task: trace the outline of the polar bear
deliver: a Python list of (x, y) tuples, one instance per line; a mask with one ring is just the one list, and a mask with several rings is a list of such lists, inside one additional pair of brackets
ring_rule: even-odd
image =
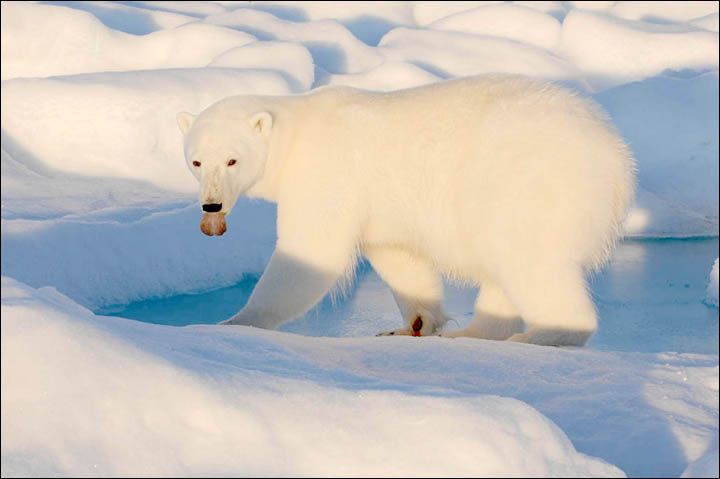
[[(178, 113), (187, 165), (200, 183), (200, 202), (205, 213), (201, 227), (209, 235), (225, 232), (225, 218), (240, 195), (277, 202), (277, 247), (245, 307), (224, 323), (274, 328), (309, 310), (349, 273), (360, 255), (364, 255), (392, 291), (403, 318), (403, 328), (381, 334), (462, 336), (548, 345), (583, 345), (596, 329), (596, 313), (585, 282), (586, 273), (601, 266), (608, 257), (634, 193), (634, 162), (631, 152), (596, 104), (562, 87), (527, 78), (495, 75), (464, 78), (388, 93), (370, 92), (344, 87), (326, 87), (296, 96), (236, 96), (221, 100), (197, 115)], [(473, 321), (465, 330), (442, 331), (448, 318), (442, 308), (443, 277), (480, 286)]]

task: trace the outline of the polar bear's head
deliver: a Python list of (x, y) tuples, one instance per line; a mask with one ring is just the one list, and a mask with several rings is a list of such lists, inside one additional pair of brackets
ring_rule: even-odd
[(241, 112), (232, 110), (221, 102), (196, 116), (183, 111), (177, 115), (177, 121), (184, 138), (184, 149), (187, 166), (200, 183), (199, 198), (204, 213), (202, 229), (207, 235), (222, 234), (225, 230), (224, 216), (229, 214), (240, 195), (247, 192), (263, 175), (269, 147), (269, 139), (273, 124), (273, 115), (266, 111)]

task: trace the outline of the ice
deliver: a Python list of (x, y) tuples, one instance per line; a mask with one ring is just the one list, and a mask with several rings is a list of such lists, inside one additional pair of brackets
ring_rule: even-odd
[(709, 277), (709, 281), (707, 287), (707, 295), (706, 299), (708, 303), (717, 307), (719, 303), (718, 298), (719, 293), (718, 292), (719, 287), (718, 278), (718, 259), (716, 258), (710, 273)]
[[(618, 244), (611, 261), (603, 270), (589, 278), (588, 285), (596, 305), (599, 327), (588, 343), (587, 348), (610, 351), (644, 352), (718, 353), (718, 311), (704, 303), (708, 282), (705, 267), (718, 252), (718, 239), (663, 240), (627, 240)], [(279, 330), (308, 336), (329, 337), (372, 337), (380, 331), (394, 330), (402, 325), (395, 301), (388, 287), (366, 262), (357, 266), (352, 291), (327, 298), (305, 315), (281, 326)], [(94, 310), (99, 314), (105, 314), (159, 324), (182, 326), (193, 324), (216, 324), (232, 316), (244, 306), (260, 276), (248, 275), (235, 285), (204, 293), (175, 295), (167, 298), (155, 298), (134, 302), (128, 305), (106, 305)], [(478, 289), (445, 281), (445, 308), (452, 321), (447, 325), (448, 329), (463, 329), (471, 320)], [(66, 291), (67, 285), (59, 284), (60, 291)], [(15, 271), (11, 271), (15, 277), (24, 277)], [(185, 266), (189, 271), (194, 265), (189, 264)]]

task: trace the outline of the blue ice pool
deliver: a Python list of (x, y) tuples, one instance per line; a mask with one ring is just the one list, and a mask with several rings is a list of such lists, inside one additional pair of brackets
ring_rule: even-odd
[[(599, 316), (599, 328), (587, 347), (608, 350), (654, 352), (668, 351), (718, 354), (718, 309), (704, 303), (709, 272), (714, 260), (718, 255), (718, 238), (679, 240), (627, 240), (619, 244), (610, 263), (589, 281)], [(371, 336), (380, 331), (400, 327), (400, 316), (388, 289), (368, 264), (362, 264), (358, 269), (355, 285), (351, 292), (334, 300), (329, 297), (306, 315), (282, 326), (280, 330), (314, 336), (348, 337)], [(252, 276), (233, 286), (200, 294), (186, 294), (137, 302), (128, 305), (105, 308), (96, 313), (117, 316), (153, 323), (180, 326), (191, 324), (213, 324), (228, 318), (245, 304), (258, 278)], [(457, 321), (449, 327), (463, 327), (472, 319), (472, 308), (476, 291), (448, 285), (446, 289), (446, 309)]]

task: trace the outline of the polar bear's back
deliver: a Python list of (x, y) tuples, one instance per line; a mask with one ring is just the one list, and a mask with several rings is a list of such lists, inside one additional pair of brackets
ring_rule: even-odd
[(629, 150), (598, 106), (563, 87), (520, 77), (484, 76), (461, 79), (390, 93), (365, 92), (348, 88), (325, 88), (305, 96), (308, 107), (295, 139), (292, 178), (300, 184), (333, 183), (340, 194), (359, 198), (359, 213), (367, 218), (363, 242), (402, 243), (437, 260), (445, 270), (463, 277), (460, 264), (474, 257), (523, 262), (538, 257), (567, 259), (589, 269), (605, 262), (634, 193), (634, 163)]
[[(337, 135), (344, 138), (343, 151), (362, 152), (353, 176), (365, 179), (371, 203), (368, 241), (394, 227), (399, 238), (414, 234), (415, 249), (444, 252), (449, 266), (468, 259), (468, 249), (477, 248), (482, 254), (505, 258), (521, 255), (574, 255), (573, 261), (587, 268), (595, 268), (606, 260), (634, 192), (634, 165), (631, 153), (598, 106), (562, 87), (525, 78), (494, 76), (463, 79), (386, 94), (343, 91), (344, 105), (336, 110), (330, 123), (338, 127)], [(347, 131), (357, 132), (348, 138)]]

